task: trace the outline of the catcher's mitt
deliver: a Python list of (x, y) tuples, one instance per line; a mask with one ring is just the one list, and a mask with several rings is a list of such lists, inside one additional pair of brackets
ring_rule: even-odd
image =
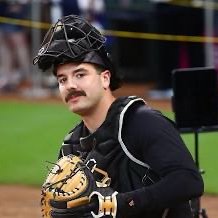
[[(82, 161), (80, 157), (73, 155), (69, 155), (63, 157), (57, 161), (54, 166), (49, 173), (42, 187), (42, 193), (41, 204), (42, 216), (48, 218), (52, 217), (51, 213), (53, 209), (50, 203), (52, 201), (54, 201), (65, 208), (71, 208), (87, 204), (89, 203), (89, 197), (92, 192), (98, 187), (108, 187), (110, 184), (110, 180), (107, 175), (107, 173), (97, 168), (94, 160), (89, 160), (86, 164)], [(94, 170), (95, 171), (103, 175), (102, 179), (99, 181), (95, 181), (93, 174)]]

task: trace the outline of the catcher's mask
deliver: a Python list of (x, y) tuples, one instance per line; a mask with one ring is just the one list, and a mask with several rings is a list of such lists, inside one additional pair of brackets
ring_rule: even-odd
[(109, 54), (106, 50), (104, 43), (105, 43), (106, 39), (98, 30), (85, 20), (78, 16), (74, 15), (70, 15), (62, 18), (57, 21), (49, 30), (45, 36), (41, 46), (38, 52), (38, 55), (34, 58), (33, 62), (34, 66), (37, 62), (39, 68), (44, 71), (49, 69), (53, 70), (53, 73), (56, 74), (55, 70), (57, 65), (65, 63), (74, 62), (84, 62), (91, 63), (99, 65), (105, 69), (108, 69), (111, 73), (111, 80), (110, 87), (112, 91), (120, 87), (120, 79), (115, 70)]

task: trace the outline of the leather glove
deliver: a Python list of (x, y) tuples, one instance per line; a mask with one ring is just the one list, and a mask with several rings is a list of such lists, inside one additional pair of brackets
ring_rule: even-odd
[(85, 205), (81, 206), (74, 207), (72, 208), (67, 208), (66, 210), (66, 207), (61, 208), (59, 203), (58, 206), (55, 201), (52, 200), (50, 203), (53, 208), (51, 212), (51, 217), (54, 218), (93, 218), (91, 211), (97, 211), (97, 206), (98, 208), (97, 202), (95, 202), (93, 201)]

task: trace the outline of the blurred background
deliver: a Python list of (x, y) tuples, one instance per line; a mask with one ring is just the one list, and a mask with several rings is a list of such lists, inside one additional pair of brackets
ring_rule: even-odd
[[(70, 14), (75, 14), (83, 16), (95, 26), (100, 29), (107, 39), (106, 46), (111, 55), (117, 69), (124, 77), (124, 87), (116, 91), (115, 95), (138, 95), (148, 101), (150, 105), (161, 111), (170, 118), (174, 120), (175, 114), (172, 110), (171, 99), (173, 93), (172, 74), (173, 69), (204, 67), (210, 67), (218, 69), (218, 0), (67, 0), (0, 0), (0, 173), (0, 190), (1, 194), (0, 209), (2, 218), (15, 217), (39, 217), (40, 187), (48, 172), (47, 168), (52, 168), (45, 161), (56, 162), (59, 149), (65, 134), (79, 122), (79, 118), (75, 115), (68, 112), (64, 105), (60, 105), (56, 79), (51, 75), (42, 73), (32, 62), (33, 58), (37, 55), (42, 40), (49, 27), (61, 17)], [(218, 189), (217, 165), (218, 137), (217, 131), (199, 134), (199, 150), (196, 151), (196, 134), (181, 134), (194, 159), (199, 154), (199, 167), (204, 169), (206, 173), (202, 172), (205, 183), (205, 194), (202, 199), (204, 204), (210, 217), (218, 217), (217, 203)], [(36, 190), (25, 193), (24, 186), (36, 186)], [(186, 82), (180, 89), (183, 96), (183, 90), (188, 90)], [(202, 93), (211, 87), (202, 85)], [(9, 203), (12, 195), (16, 197), (13, 204)]]
[(107, 38), (107, 46), (117, 67), (118, 71), (125, 75), (125, 83), (139, 83), (149, 87), (149, 90), (145, 89), (145, 95), (153, 99), (168, 99), (172, 96), (171, 71), (176, 68), (201, 67), (209, 66), (218, 67), (218, 62), (216, 57), (218, 56), (218, 38), (216, 38), (218, 33), (218, 0), (100, 0), (16, 0), (0, 0), (0, 91), (1, 95), (16, 93), (24, 97), (46, 97), (50, 95), (56, 95), (56, 82), (52, 76), (44, 75), (32, 64), (32, 59), (36, 55), (43, 38), (50, 25), (55, 22), (62, 16), (73, 14), (81, 15), (88, 19), (95, 26), (100, 29)]

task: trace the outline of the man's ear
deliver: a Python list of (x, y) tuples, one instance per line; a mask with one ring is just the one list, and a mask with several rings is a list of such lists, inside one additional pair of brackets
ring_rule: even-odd
[(110, 84), (110, 82), (111, 74), (109, 70), (104, 70), (106, 71), (101, 72), (101, 76), (103, 88), (105, 89), (109, 88)]

